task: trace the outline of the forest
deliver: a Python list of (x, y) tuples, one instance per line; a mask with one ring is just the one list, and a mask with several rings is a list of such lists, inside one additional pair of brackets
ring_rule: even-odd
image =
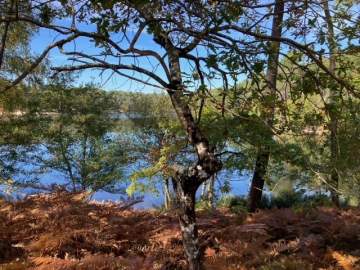
[(19, 0), (0, 0), (0, 270), (94, 270), (146, 269), (171, 270), (311, 270), (319, 269), (342, 270), (360, 269), (360, 2), (356, 0)]

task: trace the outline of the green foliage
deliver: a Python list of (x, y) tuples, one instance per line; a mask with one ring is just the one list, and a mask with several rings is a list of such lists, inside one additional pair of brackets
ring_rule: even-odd
[(203, 200), (198, 200), (196, 203), (195, 207), (197, 210), (201, 210), (210, 211), (211, 209), (211, 207), (207, 201)]
[[(110, 132), (116, 123), (113, 117), (118, 105), (114, 101), (112, 94), (101, 91), (92, 86), (85, 86), (76, 88), (67, 86), (67, 82), (57, 83), (45, 86), (41, 91), (34, 90), (29, 96), (17, 91), (21, 100), (14, 105), (15, 107), (5, 107), (7, 117), (2, 120), (4, 128), (1, 133), (1, 140), (4, 148), (11, 150), (11, 142), (15, 145), (14, 150), (18, 153), (13, 159), (9, 154), (3, 157), (4, 168), (10, 168), (11, 162), (21, 161), (33, 165), (33, 170), (27, 178), (25, 182), (36, 181), (38, 175), (49, 170), (55, 170), (65, 175), (68, 180), (67, 184), (74, 190), (83, 189), (90, 189), (94, 190), (105, 189), (109, 191), (117, 189), (116, 184), (123, 179), (123, 167), (128, 161), (127, 149), (129, 144), (122, 138)], [(14, 108), (22, 112), (21, 116), (13, 113)], [(8, 173), (8, 178), (15, 173), (14, 169)], [(22, 147), (25, 151), (19, 152)]]
[(264, 209), (279, 208), (292, 208), (300, 210), (303, 209), (311, 209), (316, 207), (327, 206), (333, 206), (333, 205), (329, 196), (325, 194), (316, 194), (308, 195), (304, 194), (304, 191), (283, 191), (275, 195), (264, 194), (261, 203), (260, 208)]
[[(317, 12), (308, 11), (318, 7), (312, 3), (306, 3), (306, 9), (294, 3), (290, 5), (282, 27), (288, 38), (300, 43), (307, 39), (306, 49), (281, 44), (281, 58), (276, 92), (270, 92), (265, 74), (269, 64), (266, 60), (273, 52), (273, 45), (265, 39), (253, 37), (269, 34), (267, 15), (272, 15), (272, 7), (268, 8), (269, 13), (260, 19), (255, 7), (245, 6), (239, 1), (189, 1), (115, 1), (93, 0), (83, 5), (72, 5), (71, 1), (61, 0), (55, 5), (51, 2), (37, 5), (34, 14), (29, 8), (32, 1), (20, 1), (26, 6), (25, 13), (45, 24), (74, 19), (70, 28), (88, 24), (96, 25), (96, 37), (90, 38), (99, 54), (87, 58), (111, 55), (124, 64), (133, 52), (136, 60), (144, 56), (106, 42), (107, 38), (117, 37), (115, 44), (125, 48), (131, 43), (127, 34), (146, 22), (146, 28), (139, 32), (140, 36), (133, 45), (136, 49), (143, 40), (142, 33), (147, 32), (156, 43), (156, 50), (150, 46), (144, 54), (149, 57), (151, 66), (154, 54), (167, 59), (168, 53), (162, 55), (166, 38), (181, 49), (192, 43), (197, 30), (201, 33), (199, 67), (194, 68), (181, 62), (184, 91), (181, 100), (191, 107), (193, 118), (227, 170), (253, 170), (257, 149), (265, 149), (272, 154), (267, 171), (267, 186), (274, 187), (286, 178), (294, 185), (301, 185), (309, 188), (326, 186), (334, 169), (339, 175), (339, 190), (345, 197), (359, 201), (360, 177), (359, 148), (359, 100), (357, 95), (359, 84), (359, 56), (357, 42), (359, 22), (355, 17), (357, 5), (352, 1), (343, 1), (331, 6), (331, 19), (337, 31), (331, 43), (328, 24)], [(41, 87), (47, 78), (47, 61), (14, 90), (0, 96), (0, 106), (9, 113), (3, 117), (0, 138), (1, 143), (31, 147), (44, 142), (53, 157), (52, 163), (45, 164), (67, 172), (74, 182), (88, 185), (99, 177), (103, 183), (119, 177), (109, 164), (116, 163), (125, 164), (127, 159), (144, 161), (131, 176), (130, 193), (148, 188), (137, 180), (171, 176), (174, 162), (189, 166), (197, 157), (187, 142), (186, 128), (180, 125), (169, 97), (163, 94), (105, 93), (91, 86), (77, 87), (65, 87), (58, 83)], [(16, 77), (34, 63), (34, 56), (30, 52), (29, 42), (37, 29), (23, 22), (12, 22), (7, 42), (5, 64), (0, 73), (0, 88), (4, 87), (9, 79)], [(330, 64), (329, 53), (334, 44), (337, 49), (334, 75), (354, 87), (344, 87), (323, 69)], [(228, 22), (253, 32), (239, 31), (238, 43), (232, 40), (235, 30), (224, 31), (214, 40), (216, 29)], [(289, 193), (272, 200), (281, 207), (294, 204), (299, 198)], [(331, 150), (332, 140), (329, 130), (332, 120), (336, 118), (338, 154)], [(122, 111), (128, 118), (112, 121), (113, 113)], [(3, 163), (4, 170), (11, 174), (11, 165)], [(213, 29), (212, 38), (206, 38), (208, 28)], [(195, 52), (198, 48), (196, 41), (195, 47), (182, 55)], [(225, 182), (222, 192), (229, 191), (229, 185)], [(210, 87), (213, 82), (220, 87), (214, 90)], [(109, 136), (109, 132), (118, 133), (117, 137)], [(107, 175), (103, 180), (97, 172)], [(68, 168), (77, 167), (75, 173)], [(189, 35), (186, 30), (196, 31)], [(140, 59), (135, 65), (142, 66)], [(227, 80), (220, 75), (228, 74)], [(155, 67), (151, 72), (157, 75)]]
[(276, 208), (289, 208), (294, 206), (302, 202), (303, 198), (303, 194), (299, 192), (291, 191), (285, 191), (271, 198), (270, 201), (271, 204), (269, 208), (275, 207)]
[(129, 126), (118, 131), (123, 135), (128, 133), (131, 138), (132, 154), (133, 158), (140, 161), (142, 164), (141, 168), (136, 169), (130, 176), (130, 184), (127, 189), (127, 193), (131, 195), (137, 192), (142, 192), (149, 191), (158, 192), (155, 187), (156, 182), (162, 181), (161, 177), (169, 177), (172, 173), (170, 166), (174, 160), (178, 155), (179, 151), (184, 148), (184, 139), (183, 131), (175, 117), (175, 113), (168, 97), (161, 94), (153, 94), (127, 93), (121, 92), (115, 94), (121, 104), (121, 110), (125, 112)]
[(223, 207), (229, 209), (231, 212), (239, 214), (242, 213), (246, 213), (247, 211), (247, 200), (245, 197), (230, 195), (224, 195), (218, 200), (217, 205), (219, 207)]
[(126, 142), (117, 136), (109, 133), (116, 122), (112, 119), (112, 115), (115, 111), (117, 105), (113, 101), (111, 94), (107, 94), (93, 87), (89, 86), (71, 89), (63, 88), (57, 84), (48, 88), (47, 92), (42, 92), (39, 103), (47, 105), (42, 109), (49, 113), (54, 113), (55, 117), (49, 123), (42, 135), (42, 139), (48, 145), (47, 149), (52, 156), (52, 159), (45, 162), (44, 166), (49, 166), (64, 171), (71, 180), (73, 186), (80, 185), (81, 189), (90, 188), (94, 190), (103, 189), (111, 189), (115, 188), (115, 184), (122, 179), (122, 168), (127, 159), (126, 150)]
[[(1, 62), (0, 73), (0, 89), (2, 90), (5, 85), (8, 86), (10, 80), (11, 81), (30, 68), (33, 63), (36, 56), (31, 50), (31, 41), (34, 35), (38, 32), (38, 27), (34, 25), (19, 21), (13, 21), (8, 25), (6, 38), (4, 46), (3, 58)], [(17, 8), (21, 10), (21, 14), (25, 16), (32, 16), (33, 11), (31, 9), (31, 1), (26, 0), (22, 1), (15, 1), (6, 0), (2, 1), (0, 11), (2, 16), (14, 14), (14, 9)], [(18, 88), (22, 88), (25, 86), (34, 86), (39, 84), (44, 78), (46, 70), (46, 65), (47, 59), (45, 58), (43, 63), (39, 64), (27, 77), (22, 80), (22, 85)], [(0, 34), (1, 38), (5, 38), (5, 24), (1, 21)], [(1, 92), (0, 105), (2, 105), (1, 100), (6, 93)], [(18, 89), (11, 89), (16, 92)]]

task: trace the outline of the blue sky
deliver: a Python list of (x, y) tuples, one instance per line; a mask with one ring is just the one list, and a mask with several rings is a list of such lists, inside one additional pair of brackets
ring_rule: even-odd
[[(79, 75), (78, 84), (89, 83), (93, 83), (97, 84), (102, 88), (108, 90), (142, 91), (149, 92), (157, 91), (159, 90), (150, 86), (145, 86), (142, 84), (117, 75), (112, 75), (112, 71), (101, 72), (97, 70), (85, 70)], [(47, 45), (61, 38), (57, 33), (44, 29), (40, 29), (39, 32), (34, 35), (31, 45), (33, 50), (36, 54), (40, 54)], [(71, 51), (75, 46), (79, 52), (80, 51), (91, 54), (95, 54), (100, 51), (87, 39), (83, 38), (79, 38), (75, 42), (70, 44), (65, 47), (66, 50)], [(144, 31), (136, 46), (140, 49), (148, 49), (157, 51), (161, 51), (161, 48), (152, 40), (152, 36), (149, 35)], [(64, 55), (61, 54), (57, 48), (51, 51), (49, 58), (53, 66), (58, 66), (71, 64)], [(77, 26), (84, 31), (96, 31), (96, 25), (80, 24)], [(145, 59), (139, 63), (139, 65), (150, 70), (152, 62)], [(269, 18), (262, 23), (262, 27), (270, 29), (271, 18)], [(223, 84), (221, 79), (216, 79), (212, 81), (214, 87), (219, 87)], [(72, 22), (65, 20), (54, 22), (59, 25), (68, 25)], [(183, 71), (187, 72), (190, 70), (189, 65), (184, 62), (182, 62)], [(164, 78), (164, 71), (163, 73), (160, 68), (156, 70), (156, 74)], [(259, 9), (259, 18), (268, 11), (263, 9)], [(283, 35), (293, 38), (289, 32), (284, 29)], [(310, 40), (314, 40), (315, 37), (311, 34), (306, 36)], [(118, 63), (118, 58), (114, 58), (109, 60), (114, 63)], [(122, 59), (123, 63), (130, 63), (130, 59)], [(306, 42), (305, 41), (300, 38), (297, 38), (300, 43)], [(204, 49), (200, 49), (200, 55), (206, 50)], [(133, 35), (135, 33), (128, 32), (129, 36)], [(136, 75), (140, 78), (141, 78), (141, 75)], [(289, 49), (283, 48), (285, 51)]]
[[(111, 91), (112, 90), (151, 92), (162, 92), (163, 90), (140, 83), (118, 75), (109, 70), (105, 71), (96, 70), (92, 69), (88, 69), (81, 72), (76, 82), (77, 85), (88, 83), (94, 83), (98, 85), (103, 89)], [(38, 55), (50, 44), (64, 37), (53, 31), (46, 29), (39, 29), (39, 31), (33, 35), (31, 42), (31, 49), (34, 54)], [(76, 48), (77, 51), (83, 52), (89, 54), (95, 54), (100, 53), (100, 49), (95, 47), (95, 44), (88, 39), (83, 37), (77, 39), (75, 41), (63, 47), (65, 51), (72, 51)], [(143, 34), (137, 43), (136, 48), (141, 49), (155, 50), (156, 51), (163, 55), (164, 51), (153, 41), (152, 36), (148, 34), (144, 30)], [(69, 58), (63, 54), (56, 48), (49, 53), (48, 57), (52, 66), (59, 66), (70, 65), (73, 63), (67, 59)], [(155, 61), (151, 60), (151, 58), (141, 58), (138, 65), (149, 70), (154, 68)], [(93, 25), (80, 25), (79, 27), (84, 31), (95, 31), (96, 27)], [(156, 69), (155, 73), (166, 81), (165, 74), (159, 65)], [(189, 65), (182, 61), (182, 67), (185, 72), (189, 72)], [(134, 63), (132, 59), (121, 59), (121, 63), (128, 64)], [(213, 80), (213, 87), (217, 87), (221, 85), (221, 80)], [(117, 64), (120, 58), (108, 58), (108, 61)], [(137, 74), (136, 77), (144, 80), (148, 79), (145, 75)], [(134, 33), (130, 32), (128, 34), (130, 38)], [(117, 40), (117, 36), (112, 36), (113, 40)], [(65, 25), (67, 22), (60, 22), (61, 25)], [(131, 72), (127, 72), (127, 74), (134, 74)], [(150, 81), (151, 83), (155, 83), (154, 81)]]
[[(159, 90), (149, 86), (144, 86), (143, 84), (135, 82), (117, 75), (112, 75), (111, 71), (100, 72), (102, 71), (91, 69), (93, 70), (86, 70), (81, 72), (77, 81), (77, 84), (92, 83), (98, 84), (102, 88), (106, 90), (144, 91), (149, 92), (159, 91)], [(34, 53), (38, 55), (51, 43), (62, 38), (62, 36), (55, 32), (47, 29), (40, 29), (33, 37), (31, 43), (31, 48)], [(78, 51), (95, 54), (101, 51), (95, 47), (94, 43), (85, 38), (80, 38), (64, 47), (65, 51), (72, 51), (75, 47)], [(72, 64), (67, 60), (67, 56), (64, 55), (56, 48), (49, 53), (49, 59), (52, 66), (62, 66)], [(150, 35), (144, 34), (140, 40), (137, 47), (141, 49), (157, 49)], [(87, 31), (94, 31), (95, 27), (88, 25), (82, 28)], [(150, 65), (143, 60), (140, 64), (144, 67), (150, 68)], [(163, 73), (159, 70), (157, 74), (163, 77)], [(115, 63), (116, 58), (109, 60)], [(126, 62), (128, 60), (122, 60)]]

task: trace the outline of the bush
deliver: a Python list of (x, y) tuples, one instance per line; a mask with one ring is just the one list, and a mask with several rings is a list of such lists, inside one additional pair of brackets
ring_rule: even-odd
[(277, 196), (271, 196), (264, 194), (261, 201), (260, 207), (261, 209), (282, 208), (312, 208), (322, 206), (331, 206), (333, 205), (329, 196), (322, 194), (305, 195), (303, 191), (288, 191), (279, 193)]
[(272, 207), (281, 208), (288, 208), (293, 207), (297, 205), (302, 204), (303, 200), (303, 194), (302, 192), (288, 191), (284, 191), (286, 192), (281, 192), (279, 195), (272, 198), (271, 203)]
[[(313, 208), (323, 206), (333, 206), (332, 202), (329, 196), (325, 194), (319, 194), (305, 195), (303, 191), (283, 191), (275, 196), (273, 195), (263, 194), (259, 208), (261, 209), (284, 208), (296, 208), (294, 209)], [(246, 197), (230, 195), (226, 195), (221, 197), (217, 203), (217, 207), (221, 207), (226, 208), (235, 213), (247, 212), (247, 199)], [(198, 207), (206, 208), (203, 204), (199, 203)], [(346, 206), (346, 202), (343, 202), (342, 206)]]
[(247, 200), (245, 197), (239, 196), (230, 195), (226, 195), (222, 197), (221, 197), (217, 204), (218, 207), (222, 207), (227, 208), (232, 212), (235, 213), (242, 213), (247, 212)]
[(195, 205), (195, 208), (201, 210), (210, 210), (211, 208), (211, 206), (208, 201), (202, 200), (202, 199), (198, 201), (197, 201)]
[(313, 195), (305, 196), (303, 200), (303, 205), (309, 206), (310, 207), (329, 206), (333, 206), (333, 204), (330, 197), (324, 194), (315, 194)]

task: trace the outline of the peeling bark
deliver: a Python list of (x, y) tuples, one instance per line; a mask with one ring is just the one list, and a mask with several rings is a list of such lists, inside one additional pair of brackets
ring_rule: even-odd
[(210, 204), (211, 208), (215, 208), (215, 196), (214, 192), (215, 192), (214, 188), (215, 180), (215, 175), (214, 175), (209, 179), (208, 184), (208, 188), (207, 195), (208, 195), (207, 197), (208, 201)]
[(189, 143), (193, 146), (197, 156), (197, 160), (194, 164), (185, 167), (178, 165), (173, 167), (173, 184), (176, 196), (178, 211), (179, 222), (181, 229), (184, 248), (190, 270), (198, 270), (202, 269), (201, 253), (196, 222), (195, 203), (196, 202), (195, 195), (198, 187), (221, 169), (222, 165), (220, 161), (216, 158), (207, 138), (202, 133), (192, 114), (191, 110), (184, 94), (184, 88), (182, 81), (179, 52), (163, 34), (155, 38), (167, 51), (169, 61), (170, 83), (167, 90), (176, 113), (179, 120), (187, 134)]
[(195, 203), (196, 202), (195, 197), (197, 187), (188, 185), (186, 180), (182, 179), (173, 178), (178, 210), (179, 223), (181, 229), (183, 245), (188, 262), (189, 266), (189, 270), (198, 270), (202, 269), (201, 256), (202, 258), (201, 250), (198, 237), (198, 231), (196, 222)]
[(184, 50), (173, 45), (168, 32), (163, 29), (160, 23), (155, 20), (150, 14), (142, 10), (141, 14), (151, 28), (153, 29), (154, 41), (162, 47), (166, 52), (168, 63), (168, 76), (169, 82), (165, 87), (180, 123), (186, 132), (188, 141), (193, 148), (197, 156), (197, 160), (193, 164), (184, 166), (177, 164), (172, 167), (172, 177), (176, 198), (179, 221), (181, 228), (184, 248), (190, 270), (196, 270), (202, 269), (201, 256), (198, 234), (196, 223), (195, 202), (195, 194), (200, 185), (221, 169), (222, 165), (214, 154), (214, 148), (210, 147), (208, 139), (202, 133), (197, 123), (194, 118), (185, 93), (185, 88), (182, 81), (182, 75), (180, 63), (180, 59), (184, 53), (191, 51), (197, 43), (190, 45)]

